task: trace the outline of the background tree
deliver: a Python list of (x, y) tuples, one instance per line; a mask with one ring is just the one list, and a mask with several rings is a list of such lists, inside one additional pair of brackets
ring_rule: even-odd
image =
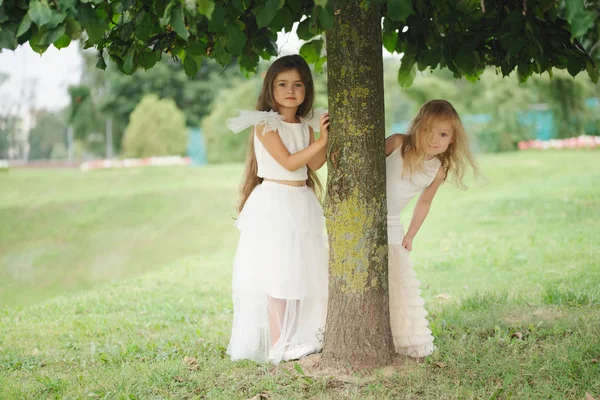
[(89, 152), (99, 155), (104, 155), (105, 150), (104, 123), (104, 118), (98, 106), (94, 100), (92, 93), (93, 88), (86, 84), (70, 85), (68, 89), (70, 100), (70, 104), (68, 108), (68, 123), (73, 129), (74, 139), (82, 143)]
[[(328, 62), (331, 133), (326, 211), (328, 218), (331, 259), (330, 300), (324, 358), (329, 364), (355, 362), (365, 365), (385, 363), (390, 360), (392, 346), (387, 307), (387, 251), (385, 226), (384, 121), (381, 45), (393, 52), (403, 53), (398, 75), (399, 83), (409, 86), (418, 70), (440, 67), (449, 69), (456, 78), (463, 76), (472, 81), (477, 80), (489, 64), (504, 76), (515, 70), (520, 81), (524, 82), (533, 74), (550, 73), (553, 67), (567, 69), (572, 76), (585, 69), (595, 83), (598, 79), (598, 70), (593, 59), (571, 33), (569, 23), (557, 15), (577, 0), (558, 3), (553, 0), (493, 0), (452, 2), (436, 0), (316, 0), (232, 0), (227, 2), (166, 0), (152, 2), (88, 0), (31, 1), (5, 0), (0, 5), (0, 48), (13, 48), (26, 41), (41, 53), (51, 44), (62, 48), (83, 30), (87, 33), (86, 46), (98, 48), (98, 67), (106, 68), (106, 56), (128, 75), (141, 67), (147, 69), (153, 67), (165, 52), (181, 62), (187, 75), (195, 77), (204, 57), (212, 58), (222, 65), (229, 65), (234, 59), (245, 73), (255, 71), (260, 58), (268, 59), (277, 55), (276, 31), (291, 30), (294, 22), (298, 22), (298, 37), (308, 41), (300, 50), (301, 55), (318, 69)], [(318, 35), (328, 29), (327, 60), (322, 54), (324, 39)], [(339, 333), (334, 344), (328, 338)]]
[(588, 108), (585, 102), (586, 99), (594, 95), (594, 89), (587, 80), (578, 79), (574, 79), (566, 74), (558, 72), (551, 80), (547, 80), (542, 77), (533, 80), (534, 88), (537, 92), (537, 96), (540, 102), (544, 102), (548, 104), (549, 108), (553, 113), (554, 118), (556, 122), (556, 137), (561, 138), (567, 138), (584, 134), (586, 126), (594, 119), (595, 113)]
[(46, 160), (51, 158), (52, 152), (56, 144), (61, 143), (66, 149), (67, 135), (67, 124), (64, 117), (61, 113), (55, 113), (45, 112), (38, 120), (35, 126), (29, 131), (29, 146), (30, 144), (29, 157), (30, 160)]
[(169, 99), (160, 99), (155, 94), (145, 96), (133, 112), (123, 140), (123, 150), (126, 157), (138, 158), (154, 156), (162, 156), (181, 155), (185, 152), (187, 145), (187, 133), (184, 114), (178, 109), (173, 100)]
[(244, 81), (238, 68), (225, 68), (210, 60), (205, 61), (194, 78), (187, 77), (182, 64), (167, 58), (162, 59), (151, 69), (137, 71), (131, 75), (125, 75), (113, 65), (109, 65), (104, 72), (96, 67), (97, 58), (92, 50), (82, 50), (83, 66), (81, 84), (90, 88), (91, 99), (96, 109), (96, 117), (99, 121), (104, 133), (108, 118), (112, 126), (113, 143), (116, 151), (120, 153), (123, 134), (128, 123), (130, 115), (143, 97), (149, 94), (155, 94), (162, 98), (169, 98), (174, 100), (178, 108), (185, 113), (187, 127), (198, 127), (210, 111), (215, 97), (221, 90)]

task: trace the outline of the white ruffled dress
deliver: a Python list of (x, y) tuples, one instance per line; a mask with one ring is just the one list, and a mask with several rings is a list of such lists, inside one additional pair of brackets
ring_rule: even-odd
[[(234, 225), (241, 231), (233, 269), (232, 289), (234, 312), (231, 336), (227, 352), (233, 360), (248, 359), (260, 362), (270, 361), (276, 364), (285, 359), (285, 352), (299, 346), (307, 346), (318, 352), (322, 347), (322, 334), (325, 323), (328, 283), (328, 255), (323, 210), (312, 189), (306, 186), (297, 187), (265, 181), (252, 191)], [(228, 127), (235, 132), (264, 123), (266, 131), (277, 131), (286, 147), (292, 154), (301, 150), (309, 145), (311, 120), (301, 119), (302, 123), (287, 123), (277, 112), (241, 111), (239, 117), (228, 120)], [(263, 147), (261, 142), (255, 138), (254, 143), (260, 178), (306, 180), (306, 168), (291, 172), (282, 169)], [(277, 313), (281, 335), (277, 343), (271, 343), (268, 313)], [(274, 310), (270, 299), (278, 299), (279, 303)]]
[(409, 252), (402, 245), (404, 229), (400, 219), (400, 214), (410, 201), (432, 183), (441, 165), (440, 161), (436, 158), (424, 162), (423, 171), (414, 172), (411, 177), (403, 176), (403, 163), (400, 147), (386, 157), (386, 183), (388, 218), (388, 236), (389, 254), (388, 263), (390, 300), (389, 298), (391, 328), (396, 352), (405, 355), (415, 358), (427, 356), (433, 352), (435, 348), (427, 319), (427, 312), (424, 307), (424, 301), (421, 296), (420, 283), (416, 278)]

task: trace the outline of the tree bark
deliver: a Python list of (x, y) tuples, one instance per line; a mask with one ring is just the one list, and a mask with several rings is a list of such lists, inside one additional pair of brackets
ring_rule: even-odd
[(323, 361), (327, 366), (351, 365), (369, 367), (390, 363), (393, 345), (389, 319), (387, 253), (387, 216), (385, 181), (385, 132), (381, 16), (381, 9), (373, 3), (366, 10), (356, 1), (334, 1), (335, 23), (327, 32), (327, 61), (329, 110), (331, 122), (328, 149), (328, 177), (325, 207), (330, 248), (330, 274), (328, 312), (325, 334)]

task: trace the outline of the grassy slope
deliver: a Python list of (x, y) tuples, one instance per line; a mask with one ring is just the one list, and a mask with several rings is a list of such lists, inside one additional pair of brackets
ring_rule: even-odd
[[(82, 173), (71, 171), (14, 171), (0, 175), (0, 186), (11, 188), (0, 196), (0, 332), (0, 398), (248, 398), (265, 391), (273, 398), (488, 398), (496, 394), (500, 398), (582, 398), (586, 391), (600, 397), (600, 248), (596, 242), (600, 232), (600, 171), (597, 152), (552, 152), (486, 156), (481, 159), (488, 184), (462, 193), (445, 186), (434, 202), (431, 214), (414, 243), (413, 259), (424, 290), (439, 351), (422, 364), (407, 361), (395, 373), (343, 382), (328, 376), (309, 379), (289, 366), (276, 369), (247, 362), (231, 363), (224, 356), (231, 316), (230, 275), (237, 234), (231, 225), (240, 166), (222, 166), (197, 169), (174, 168)], [(184, 357), (196, 358), (198, 365), (187, 368)], [(523, 334), (523, 341), (510, 337), (516, 332)]]

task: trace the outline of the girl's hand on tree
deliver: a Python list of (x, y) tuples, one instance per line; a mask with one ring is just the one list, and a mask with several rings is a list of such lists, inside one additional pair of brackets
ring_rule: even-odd
[(412, 243), (413, 239), (414, 238), (405, 236), (403, 239), (402, 244), (403, 247), (408, 251), (412, 251)]
[(320, 134), (319, 141), (323, 141), (323, 144), (327, 144), (328, 138), (329, 117), (329, 113), (325, 113), (321, 116), (320, 121)]

